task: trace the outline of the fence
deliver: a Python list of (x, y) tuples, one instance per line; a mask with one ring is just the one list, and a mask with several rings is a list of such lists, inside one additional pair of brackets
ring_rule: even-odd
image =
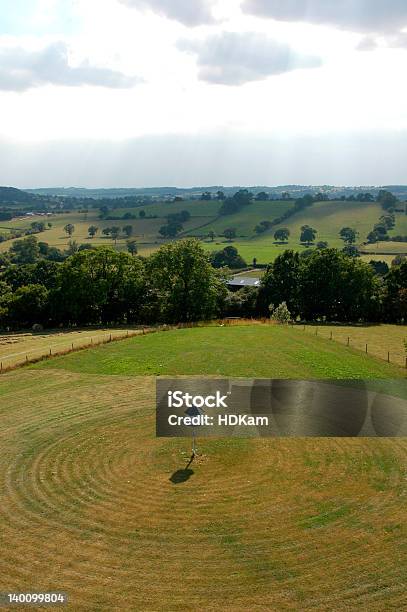
[(386, 346), (386, 339), (378, 338), (374, 338), (369, 332), (369, 327), (363, 328), (350, 328), (338, 326), (333, 328), (322, 326), (298, 324), (294, 326), (312, 335), (340, 343), (344, 345), (398, 366), (407, 367), (407, 356), (403, 348), (402, 340), (398, 343), (391, 343), (389, 340)]

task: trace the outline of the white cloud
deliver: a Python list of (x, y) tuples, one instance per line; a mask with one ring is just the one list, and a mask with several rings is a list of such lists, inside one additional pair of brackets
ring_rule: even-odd
[(204, 81), (217, 84), (234, 85), (240, 85), (252, 81), (261, 80), (273, 75), (278, 75), (301, 68), (312, 68), (319, 67), (322, 63), (320, 58), (308, 55), (301, 55), (287, 44), (279, 42), (262, 33), (248, 32), (224, 32), (199, 41), (187, 39), (179, 41), (178, 46), (181, 50), (196, 54), (199, 68), (199, 78)]
[(50, 84), (74, 87), (75, 86), (88, 85), (119, 89), (132, 87), (141, 81), (136, 77), (127, 76), (120, 71), (94, 66), (87, 60), (76, 66), (70, 66), (67, 44), (61, 42), (49, 44), (40, 50), (31, 50), (21, 47), (0, 47), (0, 90), (7, 91), (22, 91)]
[(278, 20), (299, 22), (299, 21), (333, 26), (357, 32), (381, 34), (385, 34), (400, 30), (407, 25), (407, 0), (273, 0), (243, 0), (242, 9), (247, 13), (261, 17), (267, 17)]
[(188, 26), (196, 26), (206, 24), (210, 24), (215, 22), (211, 9), (213, 5), (213, 0), (119, 0), (125, 5), (132, 8), (139, 8), (143, 10), (150, 10), (162, 16), (176, 20)]

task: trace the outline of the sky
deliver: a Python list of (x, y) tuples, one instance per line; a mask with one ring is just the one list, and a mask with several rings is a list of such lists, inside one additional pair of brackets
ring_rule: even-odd
[(23, 188), (61, 186), (112, 187), (315, 184), (358, 185), (406, 184), (407, 134), (407, 4), (406, 0), (183, 0), (0, 0), (0, 184)]

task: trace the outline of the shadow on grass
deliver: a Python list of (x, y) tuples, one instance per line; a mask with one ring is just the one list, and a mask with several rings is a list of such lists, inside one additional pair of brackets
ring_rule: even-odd
[(186, 468), (178, 470), (177, 471), (173, 473), (169, 480), (174, 484), (180, 484), (185, 482), (189, 480), (190, 477), (194, 474), (193, 470)]
[(185, 482), (189, 480), (189, 479), (194, 473), (190, 467), (193, 462), (195, 458), (195, 453), (193, 453), (187, 465), (184, 469), (180, 469), (173, 473), (169, 480), (174, 484), (180, 484)]

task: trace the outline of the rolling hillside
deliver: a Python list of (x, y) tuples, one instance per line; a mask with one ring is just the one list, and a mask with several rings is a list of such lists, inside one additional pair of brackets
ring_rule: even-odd
[[(73, 238), (78, 244), (89, 242), (95, 245), (114, 245), (113, 241), (101, 233), (105, 227), (131, 225), (133, 229), (132, 239), (137, 241), (140, 254), (148, 254), (166, 242), (158, 234), (160, 227), (165, 224), (167, 215), (187, 210), (191, 216), (179, 237), (195, 236), (201, 239), (206, 249), (210, 251), (222, 248), (229, 243), (222, 235), (226, 228), (235, 228), (237, 237), (232, 243), (249, 263), (255, 258), (261, 263), (268, 263), (287, 248), (301, 251), (305, 248), (300, 242), (301, 225), (310, 225), (318, 231), (316, 241), (325, 241), (332, 247), (343, 248), (343, 243), (339, 236), (340, 229), (348, 225), (358, 230), (360, 243), (364, 241), (382, 214), (382, 208), (376, 203), (366, 203), (335, 201), (319, 202), (287, 219), (281, 226), (274, 226), (270, 231), (257, 235), (253, 229), (263, 220), (272, 221), (294, 205), (292, 201), (256, 201), (234, 214), (223, 216), (218, 215), (220, 203), (214, 200), (208, 201), (193, 200), (189, 201), (156, 203), (134, 208), (118, 208), (110, 211), (110, 215), (122, 218), (127, 212), (136, 215), (136, 219), (99, 220), (100, 210), (91, 208), (86, 212), (76, 211), (52, 215), (45, 220), (53, 225), (37, 238), (61, 249), (67, 248), (69, 238), (63, 229), (68, 222), (76, 226)], [(392, 254), (407, 252), (407, 243), (390, 243), (368, 246), (369, 253), (374, 251), (376, 259), (381, 253), (388, 253), (387, 257), (391, 262)], [(45, 221), (43, 217), (24, 217), (1, 223), (0, 232), (7, 233), (7, 229), (16, 228), (27, 229), (32, 221), (40, 220)], [(396, 226), (389, 235), (407, 234), (407, 214), (396, 213)], [(283, 226), (288, 227), (291, 233), (287, 244), (276, 244), (273, 237), (276, 229)], [(93, 240), (88, 237), (89, 225), (95, 225), (100, 229)], [(116, 244), (118, 249), (126, 249), (126, 238), (122, 234)], [(11, 242), (2, 242), (0, 246), (0, 252), (8, 249)], [(140, 210), (144, 210), (147, 217), (157, 217), (139, 219)], [(213, 240), (207, 237), (212, 230), (216, 234)]]

